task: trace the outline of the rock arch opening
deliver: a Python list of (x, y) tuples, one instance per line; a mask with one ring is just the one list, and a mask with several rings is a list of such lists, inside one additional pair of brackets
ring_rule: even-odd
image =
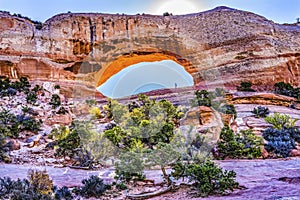
[(151, 91), (161, 89), (174, 89), (184, 87), (193, 86), (194, 84), (193, 78), (186, 70), (183, 66), (172, 60), (166, 59), (159, 61), (145, 62), (145, 61), (125, 67), (115, 74), (107, 79), (104, 83), (100, 85), (97, 89), (104, 95), (111, 98), (120, 98), (137, 94)]
[(162, 52), (155, 50), (157, 51), (131, 51), (130, 53), (126, 53), (121, 56), (117, 57), (115, 60), (108, 64), (102, 65), (102, 67), (98, 72), (95, 77), (96, 81), (96, 88), (104, 83), (111, 77), (129, 66), (143, 62), (153, 62), (166, 60), (170, 60), (180, 65), (184, 68), (186, 72), (192, 75), (195, 71), (195, 70), (192, 66), (191, 62), (190, 62), (186, 59), (176, 54), (174, 54), (170, 52)]

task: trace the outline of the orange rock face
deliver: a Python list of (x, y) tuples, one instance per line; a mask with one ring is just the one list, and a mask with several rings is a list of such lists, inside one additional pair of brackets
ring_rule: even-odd
[(195, 85), (203, 86), (207, 85), (220, 86), (236, 86), (242, 81), (252, 81), (255, 87), (266, 89), (270, 88), (275, 82), (282, 81), (289, 82), (295, 86), (299, 86), (300, 46), (300, 27), (295, 25), (280, 25), (254, 14), (224, 7), (220, 7), (210, 11), (182, 16), (123, 15), (97, 14), (77, 14), (71, 13), (58, 15), (46, 21), (40, 31), (31, 21), (10, 15), (4, 12), (0, 12), (0, 75), (15, 78), (26, 76), (33, 80), (62, 81), (77, 81), (92, 88), (97, 87), (115, 73), (132, 64), (144, 61), (158, 61), (164, 59), (170, 59), (182, 64), (185, 68), (194, 78)]

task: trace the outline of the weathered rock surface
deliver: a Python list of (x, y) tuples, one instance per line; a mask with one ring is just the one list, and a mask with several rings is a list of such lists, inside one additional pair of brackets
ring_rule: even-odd
[(6, 147), (11, 151), (18, 150), (21, 148), (20, 145), (20, 143), (16, 140), (12, 139), (8, 141), (5, 146)]
[(79, 88), (92, 92), (94, 88), (125, 67), (143, 61), (154, 61), (170, 59), (182, 64), (185, 68), (194, 78), (195, 83), (199, 85), (224, 85), (229, 87), (237, 84), (242, 81), (253, 81), (254, 87), (269, 89), (274, 82), (285, 81), (297, 86), (299, 85), (300, 46), (300, 26), (286, 25), (280, 25), (255, 14), (224, 7), (219, 7), (210, 11), (182, 16), (123, 15), (97, 14), (59, 14), (46, 21), (41, 30), (36, 29), (33, 23), (27, 20), (10, 15), (4, 12), (0, 12), (0, 74), (14, 78), (26, 75), (32, 79), (59, 81), (67, 85), (67, 90), (73, 89), (69, 85), (78, 79), (78, 85), (87, 84), (90, 88)]
[(70, 114), (60, 114), (62, 115), (57, 115), (52, 117), (45, 120), (45, 124), (49, 125), (51, 126), (55, 124), (64, 125), (69, 125), (71, 124), (73, 119), (72, 118)]
[[(270, 160), (271, 159), (262, 160), (242, 160), (220, 161), (216, 161), (222, 168), (235, 171), (237, 175), (237, 180), (245, 189), (236, 190), (231, 194), (224, 196), (212, 196), (205, 198), (195, 198), (188, 194), (187, 190), (168, 193), (151, 199), (175, 199), (223, 199), (238, 199), (242, 200), (247, 199), (299, 199), (300, 194), (299, 185), (300, 161), (299, 158), (282, 160), (284, 159)], [(72, 187), (77, 186), (81, 186), (81, 180), (87, 178), (92, 175), (97, 175), (102, 178), (106, 182), (113, 182), (113, 169), (111, 168), (97, 171), (77, 170), (66, 168), (57, 168), (49, 166), (37, 166), (33, 169), (42, 170), (46, 169), (53, 181), (55, 185)], [(21, 178), (19, 179), (27, 178), (27, 171), (33, 167), (29, 165), (0, 164), (0, 177), (9, 176), (14, 179)], [(151, 179), (158, 183), (162, 181), (162, 175), (160, 170), (147, 170), (145, 172), (147, 179)], [(122, 197), (125, 199), (125, 190)], [(122, 199), (121, 197), (117, 199)]]
[[(265, 128), (271, 127), (271, 125), (265, 122), (266, 121), (262, 118), (255, 118), (253, 113), (251, 112), (254, 108), (258, 106), (260, 104), (237, 104), (233, 105), (235, 106), (237, 113), (237, 117), (236, 121), (240, 130), (252, 128), (251, 129), (260, 134), (261, 131), (267, 129)], [(268, 108), (270, 112), (269, 116), (270, 115), (273, 115), (275, 112), (283, 114), (287, 114), (293, 118), (296, 119), (300, 119), (300, 110), (293, 109), (288, 107), (272, 105), (263, 105), (263, 106)], [(295, 126), (299, 128), (300, 126), (300, 121), (298, 120), (295, 124)]]

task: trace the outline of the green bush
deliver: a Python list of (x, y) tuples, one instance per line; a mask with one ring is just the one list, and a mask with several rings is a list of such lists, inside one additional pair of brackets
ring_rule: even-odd
[(0, 134), (1, 132), (4, 136), (11, 137), (18, 137), (20, 132), (26, 130), (36, 133), (40, 130), (41, 125), (41, 121), (36, 120), (33, 118), (28, 116), (22, 115), (17, 115), (11, 114), (8, 110), (4, 110), (0, 112)]
[(234, 115), (234, 118), (236, 118), (237, 113), (235, 108), (234, 105), (230, 104), (226, 104), (221, 106), (218, 108), (218, 112), (219, 111), (225, 114), (230, 114)]
[(229, 128), (229, 126), (225, 125), (222, 129), (220, 136), (220, 138), (217, 144), (217, 152), (215, 152), (215, 157), (219, 159), (223, 159), (232, 158), (232, 159), (239, 158), (257, 158), (261, 156), (261, 151), (262, 141), (260, 137), (255, 135), (252, 130), (246, 130), (242, 131), (238, 134), (234, 134), (233, 130)]
[(57, 141), (61, 141), (65, 139), (70, 132), (70, 131), (69, 127), (65, 126), (60, 126), (58, 127), (56, 129), (56, 127), (52, 129), (49, 135), (48, 136), (49, 139), (53, 139)]
[(178, 152), (176, 150), (173, 145), (164, 143), (158, 143), (157, 147), (151, 152), (147, 160), (147, 162), (154, 166), (160, 166), (162, 173), (163, 171), (163, 176), (165, 180), (166, 180), (168, 185), (171, 185), (172, 183), (172, 179), (171, 181), (170, 175), (167, 174), (166, 167), (171, 165), (173, 164), (181, 158), (181, 154)]
[(106, 108), (105, 108), (116, 124), (115, 125), (107, 126), (107, 129), (104, 133), (107, 138), (116, 146), (123, 149), (128, 150), (139, 148), (147, 148), (151, 149), (160, 142), (169, 143), (174, 135), (174, 130), (179, 124), (179, 119), (182, 117), (183, 113), (178, 110), (178, 108), (166, 100), (157, 101), (151, 100), (146, 95), (140, 95), (138, 104), (140, 107), (131, 110), (125, 105), (120, 104), (116, 101), (112, 100)]
[[(48, 188), (45, 190), (44, 186), (50, 186), (52, 183), (48, 185), (50, 179), (39, 179), (38, 184), (37, 183), (35, 177), (33, 183), (36, 185), (32, 185), (30, 181), (26, 179), (21, 180), (19, 179), (15, 181), (8, 177), (2, 177), (4, 178), (0, 178), (0, 195), (1, 199), (23, 200), (51, 200), (53, 199), (51, 195), (52, 191), (52, 189), (48, 191)], [(46, 191), (48, 192), (50, 193), (44, 194), (42, 193)], [(42, 178), (49, 178), (46, 176)]]
[(58, 189), (56, 187), (55, 190), (55, 199), (58, 200), (71, 200), (75, 199), (72, 193), (69, 189), (68, 187), (64, 186), (63, 187)]
[(31, 90), (36, 93), (37, 92), (42, 90), (43, 88), (43, 87), (39, 85), (35, 85), (33, 89)]
[(223, 88), (215, 88), (215, 93), (217, 97), (225, 97), (226, 93), (225, 89)]
[(65, 137), (63, 137), (63, 139), (58, 140), (58, 148), (55, 153), (56, 156), (68, 156), (72, 158), (73, 158), (75, 154), (75, 150), (80, 147), (80, 139), (77, 129), (73, 130)]
[(0, 162), (5, 160), (6, 156), (6, 154), (7, 150), (5, 146), (6, 144), (5, 139), (5, 135), (4, 137), (3, 133), (0, 132)]
[(254, 115), (256, 118), (265, 118), (269, 113), (269, 109), (265, 107), (259, 106), (255, 108), (254, 107), (253, 111), (251, 111)]
[(61, 100), (59, 96), (60, 95), (54, 94), (53, 94), (49, 103), (51, 105), (52, 105), (53, 108), (56, 108), (60, 106), (61, 104)]
[(73, 165), (87, 168), (92, 169), (93, 169), (95, 163), (96, 163), (95, 159), (91, 153), (87, 150), (82, 148), (78, 148), (76, 151), (74, 149), (74, 153), (75, 152), (73, 157), (74, 157), (75, 163), (73, 163)]
[(274, 115), (273, 116), (269, 116), (265, 118), (265, 121), (271, 124), (272, 124), (272, 128), (269, 128), (263, 131), (263, 138), (269, 143), (265, 144), (265, 149), (274, 157), (288, 157), (291, 151), (291, 150), (296, 148), (296, 142), (300, 143), (300, 130), (294, 127), (296, 122), (299, 119), (292, 119), (289, 115), (285, 114), (274, 113)]
[(24, 115), (19, 115), (21, 116), (17, 116), (18, 120), (20, 123), (21, 127), (20, 131), (26, 130), (30, 131), (34, 133), (36, 133), (42, 129), (40, 129), (42, 121), (41, 120), (37, 120), (31, 117), (28, 117)]
[(56, 113), (59, 114), (64, 114), (69, 113), (67, 109), (64, 107), (62, 105)]
[(128, 182), (131, 180), (135, 180), (133, 181), (140, 180), (141, 180), (145, 178), (145, 175), (143, 174), (144, 164), (140, 154), (139, 153), (129, 152), (125, 152), (120, 155), (119, 161), (115, 163), (115, 172), (116, 174), (115, 179), (122, 181)]
[(255, 92), (255, 90), (250, 87), (252, 87), (252, 83), (250, 82), (242, 82), (241, 81), (240, 86), (237, 86), (237, 90), (240, 91), (251, 92)]
[(235, 171), (224, 171), (220, 168), (210, 161), (207, 161), (201, 164), (199, 163), (193, 163), (185, 165), (181, 163), (176, 165), (172, 168), (172, 173), (177, 180), (178, 178), (187, 177), (189, 181), (194, 183), (193, 186), (198, 191), (198, 195), (205, 197), (211, 195), (217, 194), (221, 195), (225, 194), (228, 190), (233, 191), (233, 189), (238, 187), (239, 184), (235, 181), (236, 175)]
[(89, 111), (89, 112), (92, 117), (92, 118), (97, 119), (102, 118), (103, 117), (101, 113), (101, 111), (99, 107), (92, 107)]
[(28, 174), (28, 178), (32, 188), (38, 193), (45, 195), (50, 194), (52, 193), (53, 183), (48, 174), (46, 170), (42, 171), (29, 170)]
[(2, 110), (0, 113), (0, 133), (6, 137), (18, 137), (21, 130), (21, 125), (17, 117), (13, 114), (9, 113), (9, 111), (7, 110)]
[(198, 106), (206, 106), (210, 107), (211, 106), (211, 102), (213, 98), (212, 93), (210, 93), (206, 90), (200, 90), (202, 91), (197, 90), (194, 94), (197, 96), (195, 98), (191, 100), (191, 104), (193, 107)]
[(291, 150), (296, 148), (296, 144), (295, 141), (300, 142), (300, 132), (298, 129), (294, 128), (290, 128), (286, 129), (287, 128), (279, 129), (273, 128), (269, 128), (263, 131), (263, 137), (267, 142), (267, 144), (265, 144), (265, 149), (270, 153), (272, 157), (288, 157), (291, 151)]
[(37, 101), (37, 96), (35, 92), (29, 92), (26, 97), (26, 99), (27, 103), (31, 104), (35, 104)]
[(105, 191), (111, 189), (111, 186), (103, 183), (103, 182), (104, 181), (97, 176), (93, 175), (88, 178), (89, 179), (85, 179), (81, 182), (83, 183), (83, 187), (79, 189), (79, 194), (83, 196), (84, 197), (88, 198), (92, 197), (99, 198), (103, 195)]
[(84, 102), (86, 102), (86, 104), (90, 105), (88, 106), (93, 106), (97, 104), (97, 101), (93, 99), (88, 99)]
[(287, 129), (292, 128), (294, 127), (296, 122), (298, 119), (293, 119), (287, 114), (274, 113), (274, 115), (266, 117), (265, 120), (267, 123), (272, 124), (273, 128), (281, 130), (283, 129)]
[(30, 85), (27, 78), (21, 76), (20, 81), (11, 82), (9, 79), (10, 78), (1, 78), (0, 81), (0, 96), (13, 96), (17, 94), (17, 92), (21, 92), (22, 90), (25, 92), (29, 91)]
[(290, 97), (294, 96), (294, 89), (292, 85), (288, 83), (282, 82), (278, 82), (274, 84), (275, 92), (275, 93), (288, 96), (292, 96)]

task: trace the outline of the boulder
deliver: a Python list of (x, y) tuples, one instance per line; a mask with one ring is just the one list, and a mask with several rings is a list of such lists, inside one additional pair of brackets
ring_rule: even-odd
[(268, 158), (269, 156), (269, 154), (265, 148), (263, 148), (262, 153), (262, 157), (264, 158)]
[(12, 139), (8, 141), (5, 146), (11, 151), (18, 150), (20, 149), (20, 143), (16, 140)]
[(29, 144), (27, 145), (31, 148), (38, 144), (39, 144), (39, 142), (42, 136), (41, 134), (37, 134), (39, 135), (35, 135), (31, 137), (27, 138), (25, 142)]
[(46, 119), (45, 120), (45, 124), (51, 126), (55, 124), (64, 125), (70, 125), (72, 122), (72, 118), (70, 114), (63, 114), (61, 115), (56, 115), (50, 118)]
[(293, 157), (299, 157), (300, 155), (300, 149), (294, 149), (290, 152), (290, 156)]

